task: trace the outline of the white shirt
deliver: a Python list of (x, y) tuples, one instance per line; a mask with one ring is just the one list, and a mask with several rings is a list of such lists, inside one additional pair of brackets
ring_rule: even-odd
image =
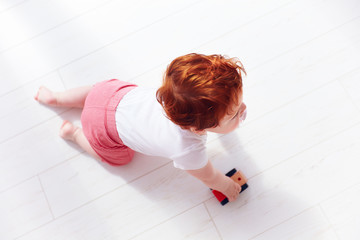
[(124, 144), (135, 151), (148, 155), (165, 157), (172, 159), (175, 167), (185, 170), (192, 170), (204, 167), (208, 161), (206, 151), (206, 139), (207, 135), (199, 135), (187, 130), (182, 129), (168, 119), (161, 105), (157, 102), (156, 95), (156, 90), (141, 87), (137, 87), (126, 94), (120, 102), (116, 111), (116, 124), (119, 136)]

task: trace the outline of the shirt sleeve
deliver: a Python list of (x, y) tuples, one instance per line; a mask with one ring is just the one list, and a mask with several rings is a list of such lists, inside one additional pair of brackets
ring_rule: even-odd
[(174, 167), (184, 170), (194, 170), (199, 169), (205, 167), (208, 162), (208, 160), (205, 143), (204, 141), (203, 141), (198, 144), (190, 149), (176, 156), (172, 156), (171, 158), (173, 162)]

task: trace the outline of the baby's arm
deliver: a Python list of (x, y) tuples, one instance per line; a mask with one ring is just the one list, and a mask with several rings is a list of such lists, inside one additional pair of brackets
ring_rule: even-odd
[(230, 200), (228, 201), (234, 201), (237, 197), (238, 196), (241, 189), (240, 185), (235, 182), (230, 178), (221, 173), (219, 170), (215, 169), (210, 161), (208, 161), (207, 165), (204, 167), (200, 169), (194, 170), (187, 170), (188, 173), (193, 176), (200, 180), (206, 185), (210, 188), (221, 192)]

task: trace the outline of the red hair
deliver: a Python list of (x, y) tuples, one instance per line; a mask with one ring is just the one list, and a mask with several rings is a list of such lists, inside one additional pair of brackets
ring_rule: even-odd
[(167, 68), (164, 76), (162, 85), (157, 91), (157, 100), (163, 107), (167, 116), (170, 120), (184, 129), (194, 128), (198, 131), (218, 126), (221, 119), (228, 113), (233, 110), (232, 107), (238, 104), (240, 94), (242, 90), (242, 72), (246, 73), (240, 61), (235, 58), (227, 58), (221, 55), (205, 55), (192, 53), (174, 59)]

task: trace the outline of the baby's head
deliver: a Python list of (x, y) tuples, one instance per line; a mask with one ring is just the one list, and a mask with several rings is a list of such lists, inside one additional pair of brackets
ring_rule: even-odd
[(170, 63), (165, 73), (162, 86), (157, 90), (157, 99), (164, 109), (167, 116), (170, 120), (184, 129), (192, 130), (196, 132), (209, 131), (220, 133), (227, 133), (235, 129), (239, 123), (241, 114), (243, 113), (246, 107), (242, 102), (242, 73), (246, 74), (241, 62), (234, 58), (229, 58), (219, 55), (205, 55), (192, 53), (177, 58)]

